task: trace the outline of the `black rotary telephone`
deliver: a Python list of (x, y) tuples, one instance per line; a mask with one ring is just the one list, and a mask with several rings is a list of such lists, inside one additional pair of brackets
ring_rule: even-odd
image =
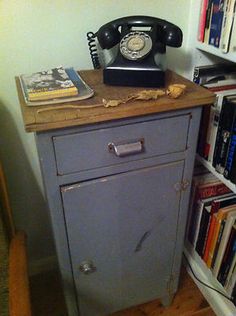
[(109, 49), (118, 44), (119, 44), (119, 49), (115, 60), (105, 67), (103, 71), (104, 84), (130, 86), (157, 87), (164, 86), (165, 82), (165, 67), (163, 62), (166, 51), (166, 46), (176, 47), (180, 47), (182, 43), (182, 32), (180, 28), (173, 24), (159, 18), (146, 16), (130, 16), (114, 20), (102, 26), (95, 34), (91, 32), (87, 33), (87, 37), (89, 42), (90, 52), (94, 68), (100, 68), (99, 60), (94, 43), (96, 37), (102, 49)]

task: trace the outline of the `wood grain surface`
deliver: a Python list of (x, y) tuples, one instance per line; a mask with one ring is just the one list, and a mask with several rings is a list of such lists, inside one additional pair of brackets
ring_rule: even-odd
[[(187, 88), (185, 94), (177, 99), (171, 99), (167, 96), (163, 96), (156, 100), (147, 101), (133, 100), (115, 107), (104, 108), (103, 103), (103, 99), (110, 100), (115, 100), (124, 99), (145, 89), (142, 88), (109, 86), (102, 83), (102, 70), (78, 71), (80, 75), (95, 92), (94, 97), (84, 100), (67, 103), (55, 104), (58, 109), (46, 111), (38, 112), (39, 109), (47, 109), (53, 105), (44, 105), (31, 107), (26, 105), (22, 92), (20, 82), (18, 77), (16, 77), (16, 84), (24, 122), (26, 132), (31, 132), (42, 131), (72, 126), (89, 124), (106, 121), (131, 117), (151, 114), (206, 105), (212, 104), (215, 97), (213, 93), (170, 71), (166, 72), (166, 88), (171, 84), (185, 84)], [(82, 109), (72, 108), (66, 109), (62, 107), (66, 105), (86, 107)]]
[[(162, 306), (159, 300), (155, 300), (151, 302), (137, 306), (115, 313), (111, 316), (186, 316), (216, 316), (211, 308), (197, 287), (184, 268), (181, 269), (180, 285), (171, 306), (167, 307)], [(67, 315), (65, 303), (63, 297), (62, 288), (60, 285), (60, 280), (57, 272), (54, 271), (31, 276), (31, 289), (32, 301), (34, 316), (65, 316)]]

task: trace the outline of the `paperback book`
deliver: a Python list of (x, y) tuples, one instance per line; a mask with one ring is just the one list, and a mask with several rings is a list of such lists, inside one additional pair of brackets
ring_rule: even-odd
[(61, 95), (54, 95), (48, 99), (45, 98), (45, 97), (41, 100), (31, 100), (29, 97), (29, 92), (28, 92), (26, 84), (25, 85), (24, 75), (19, 76), (25, 102), (27, 106), (36, 106), (52, 104), (70, 102), (86, 99), (92, 97), (94, 94), (94, 92), (76, 71), (71, 67), (72, 68), (65, 68), (65, 71), (70, 81), (72, 82), (76, 92), (77, 93), (65, 96), (63, 92)]

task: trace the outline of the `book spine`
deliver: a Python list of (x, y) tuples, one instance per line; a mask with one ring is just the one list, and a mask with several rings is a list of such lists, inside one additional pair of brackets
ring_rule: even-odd
[(236, 50), (236, 14), (235, 12), (233, 20), (232, 33), (231, 37), (229, 50), (230, 52), (234, 52), (235, 54)]
[(220, 182), (216, 183), (218, 184), (210, 184), (203, 187), (200, 187), (198, 190), (198, 195), (199, 199), (203, 199), (211, 197), (216, 197), (214, 196), (222, 195), (228, 193), (232, 192), (231, 191), (224, 183)]
[(216, 31), (215, 41), (214, 46), (218, 48), (219, 48), (220, 44), (221, 34), (223, 21), (224, 9), (224, 2), (227, 0), (220, 0), (219, 3), (218, 17), (218, 21)]
[[(231, 170), (233, 171), (232, 169), (233, 165), (234, 157), (236, 149), (236, 116), (234, 119), (232, 131), (229, 143), (229, 149), (227, 155), (226, 163), (224, 172), (224, 176), (226, 179), (230, 179)], [(231, 181), (233, 182), (232, 179)], [(231, 176), (232, 178), (232, 175)]]
[(225, 38), (226, 28), (226, 24), (227, 20), (228, 10), (231, 0), (225, 0), (224, 4), (223, 13), (222, 29), (221, 34), (220, 44), (220, 48), (222, 48)]
[(233, 24), (234, 15), (235, 11), (235, 0), (229, 0), (228, 5), (226, 9), (226, 14), (224, 22), (225, 22), (224, 27), (222, 40), (221, 44), (221, 48), (223, 53), (227, 53), (229, 51), (229, 47), (232, 30)]
[(216, 223), (216, 217), (212, 215), (210, 220), (210, 224), (208, 236), (206, 244), (205, 251), (203, 257), (204, 262), (207, 264), (208, 268), (210, 268), (210, 263), (209, 258), (210, 248), (213, 238), (214, 231)]
[(189, 232), (188, 239), (189, 241), (193, 246), (195, 248), (197, 240), (199, 229), (201, 217), (202, 212), (203, 208), (203, 204), (201, 200), (198, 200), (195, 206), (194, 211), (194, 215), (192, 219), (192, 222), (191, 229)]
[(228, 274), (227, 279), (224, 286), (226, 291), (230, 297), (233, 289), (233, 287), (236, 282), (236, 250), (235, 248), (235, 252), (233, 260), (231, 265), (230, 270)]
[(205, 206), (203, 209), (200, 223), (198, 236), (196, 244), (195, 249), (200, 256), (201, 257), (203, 257), (204, 252), (205, 238), (205, 237), (207, 233), (210, 216), (209, 212)]
[(213, 0), (212, 6), (213, 4), (212, 11), (212, 17), (210, 26), (209, 43), (211, 45), (215, 46), (216, 39), (219, 20), (219, 0)]
[(208, 44), (209, 42), (210, 28), (212, 16), (213, 6), (213, 0), (209, 0), (208, 3), (206, 16), (206, 20), (204, 34), (204, 43)]
[(217, 217), (213, 216), (218, 210), (221, 202), (213, 200), (211, 204), (211, 214), (209, 222), (209, 231), (208, 236), (206, 241), (206, 245), (203, 257), (203, 260), (207, 263), (208, 256), (209, 254), (210, 246), (212, 239), (215, 225), (216, 219), (216, 218)]
[(215, 267), (215, 264), (216, 258), (218, 254), (218, 251), (220, 244), (223, 233), (224, 228), (225, 224), (225, 220), (222, 220), (220, 223), (219, 231), (217, 236), (215, 246), (213, 252), (212, 260), (211, 265), (211, 266), (212, 271)]
[(199, 132), (199, 136), (198, 140), (197, 151), (200, 156), (204, 157), (205, 144), (206, 144), (207, 131), (209, 123), (210, 117), (211, 107), (209, 106), (204, 108), (202, 112), (201, 123), (201, 129)]
[[(228, 107), (228, 103), (226, 101), (225, 96), (223, 99), (218, 128), (217, 133), (213, 158), (213, 167), (218, 168), (216, 169), (219, 173), (223, 173), (220, 167), (223, 161), (225, 152), (225, 148), (226, 146), (224, 142), (224, 136), (227, 136), (224, 132), (226, 129), (229, 121), (232, 119), (231, 114), (232, 108)], [(226, 140), (228, 140), (228, 136), (227, 138)]]
[(212, 272), (215, 277), (217, 277), (219, 272), (219, 271), (222, 261), (230, 234), (232, 228), (234, 223), (234, 217), (232, 216), (230, 216), (226, 218), (225, 224), (222, 236), (219, 247), (218, 249), (216, 258), (214, 263), (214, 267)]
[(232, 228), (225, 251), (220, 268), (217, 278), (220, 283), (224, 286), (229, 272), (230, 266), (231, 266), (235, 251), (235, 241), (236, 243), (235, 236), (235, 230), (236, 229)]
[(193, 76), (193, 82), (197, 84), (201, 83), (200, 82), (199, 67), (194, 67)]
[(213, 161), (213, 157), (215, 146), (216, 138), (218, 127), (219, 120), (220, 116), (220, 112), (219, 110), (214, 108), (213, 121), (212, 119), (211, 132), (209, 142), (209, 151), (207, 159), (211, 164)]
[(208, 124), (206, 138), (206, 143), (205, 143), (203, 156), (207, 161), (210, 152), (211, 146), (211, 141), (213, 126), (214, 122), (215, 108), (213, 107), (211, 107), (210, 112), (209, 122)]
[(207, 12), (208, 0), (202, 0), (201, 7), (200, 17), (199, 24), (198, 37), (198, 41), (203, 42), (204, 40), (205, 25), (206, 21)]

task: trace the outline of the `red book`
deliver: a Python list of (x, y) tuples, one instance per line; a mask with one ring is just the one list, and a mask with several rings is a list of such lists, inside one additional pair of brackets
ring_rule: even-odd
[(231, 191), (226, 185), (219, 180), (218, 180), (214, 183), (213, 183), (202, 185), (198, 187), (197, 198), (204, 199), (210, 197), (212, 197), (222, 195), (228, 193), (232, 192)]
[(202, 0), (201, 6), (200, 17), (199, 23), (198, 36), (198, 41), (203, 42), (204, 42), (204, 37), (205, 29), (206, 19), (208, 3), (208, 0)]
[(220, 180), (216, 179), (214, 182), (210, 181), (208, 183), (196, 185), (195, 189), (191, 191), (193, 195), (191, 204), (190, 209), (190, 216), (187, 228), (187, 237), (191, 244), (193, 244), (194, 237), (196, 228), (198, 215), (197, 209), (198, 200), (202, 200), (207, 198), (214, 197), (225, 194), (230, 193), (231, 191), (227, 186), (220, 181)]

